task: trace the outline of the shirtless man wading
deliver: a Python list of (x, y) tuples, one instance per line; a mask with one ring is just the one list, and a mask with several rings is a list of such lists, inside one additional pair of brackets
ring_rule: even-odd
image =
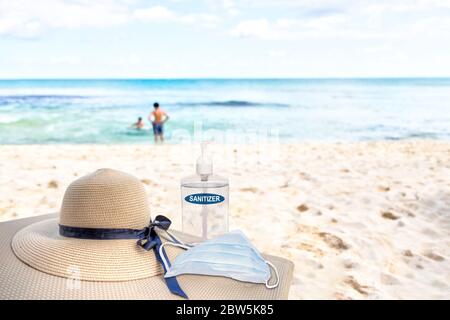
[(156, 101), (153, 106), (154, 106), (154, 111), (150, 114), (148, 118), (151, 123), (152, 123), (155, 143), (159, 142), (158, 141), (158, 136), (161, 143), (164, 141), (163, 128), (164, 123), (169, 120), (169, 116), (160, 108), (158, 103)]

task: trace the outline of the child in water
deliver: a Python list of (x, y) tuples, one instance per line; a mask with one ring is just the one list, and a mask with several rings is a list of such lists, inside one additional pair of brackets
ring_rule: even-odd
[(144, 123), (142, 119), (142, 117), (139, 117), (136, 123), (133, 124), (129, 127), (139, 130), (143, 129), (144, 125)]

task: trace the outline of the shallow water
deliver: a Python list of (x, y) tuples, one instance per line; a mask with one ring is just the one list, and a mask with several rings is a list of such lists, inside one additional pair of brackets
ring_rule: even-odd
[[(307, 140), (336, 141), (393, 140), (412, 138), (450, 139), (450, 78), (444, 79), (329, 79), (263, 80), (6, 80), (0, 81), (0, 144), (64, 143), (152, 143), (152, 132), (146, 119), (151, 110), (154, 101), (158, 101), (171, 118), (165, 127), (167, 140), (172, 143), (187, 142), (200, 138), (213, 139), (220, 142), (240, 142), (271, 141), (294, 142)], [(141, 115), (147, 122), (147, 128), (142, 132), (126, 128)]]

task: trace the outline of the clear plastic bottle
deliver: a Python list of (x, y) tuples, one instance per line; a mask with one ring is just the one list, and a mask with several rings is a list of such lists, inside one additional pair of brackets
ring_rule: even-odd
[(182, 221), (183, 232), (189, 234), (200, 237), (204, 240), (211, 238), (224, 233), (228, 232), (228, 214), (229, 192), (229, 184), (228, 179), (213, 174), (213, 167), (211, 159), (206, 156), (206, 144), (204, 141), (201, 146), (201, 156), (197, 159), (196, 174), (191, 176), (186, 177), (181, 180)]

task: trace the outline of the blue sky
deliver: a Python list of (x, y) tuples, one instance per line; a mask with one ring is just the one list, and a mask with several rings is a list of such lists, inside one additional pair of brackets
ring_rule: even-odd
[(343, 77), (450, 76), (450, 0), (339, 0), (169, 0), (165, 1), (137, 0), (0, 0), (0, 78), (179, 78), (202, 77)]

